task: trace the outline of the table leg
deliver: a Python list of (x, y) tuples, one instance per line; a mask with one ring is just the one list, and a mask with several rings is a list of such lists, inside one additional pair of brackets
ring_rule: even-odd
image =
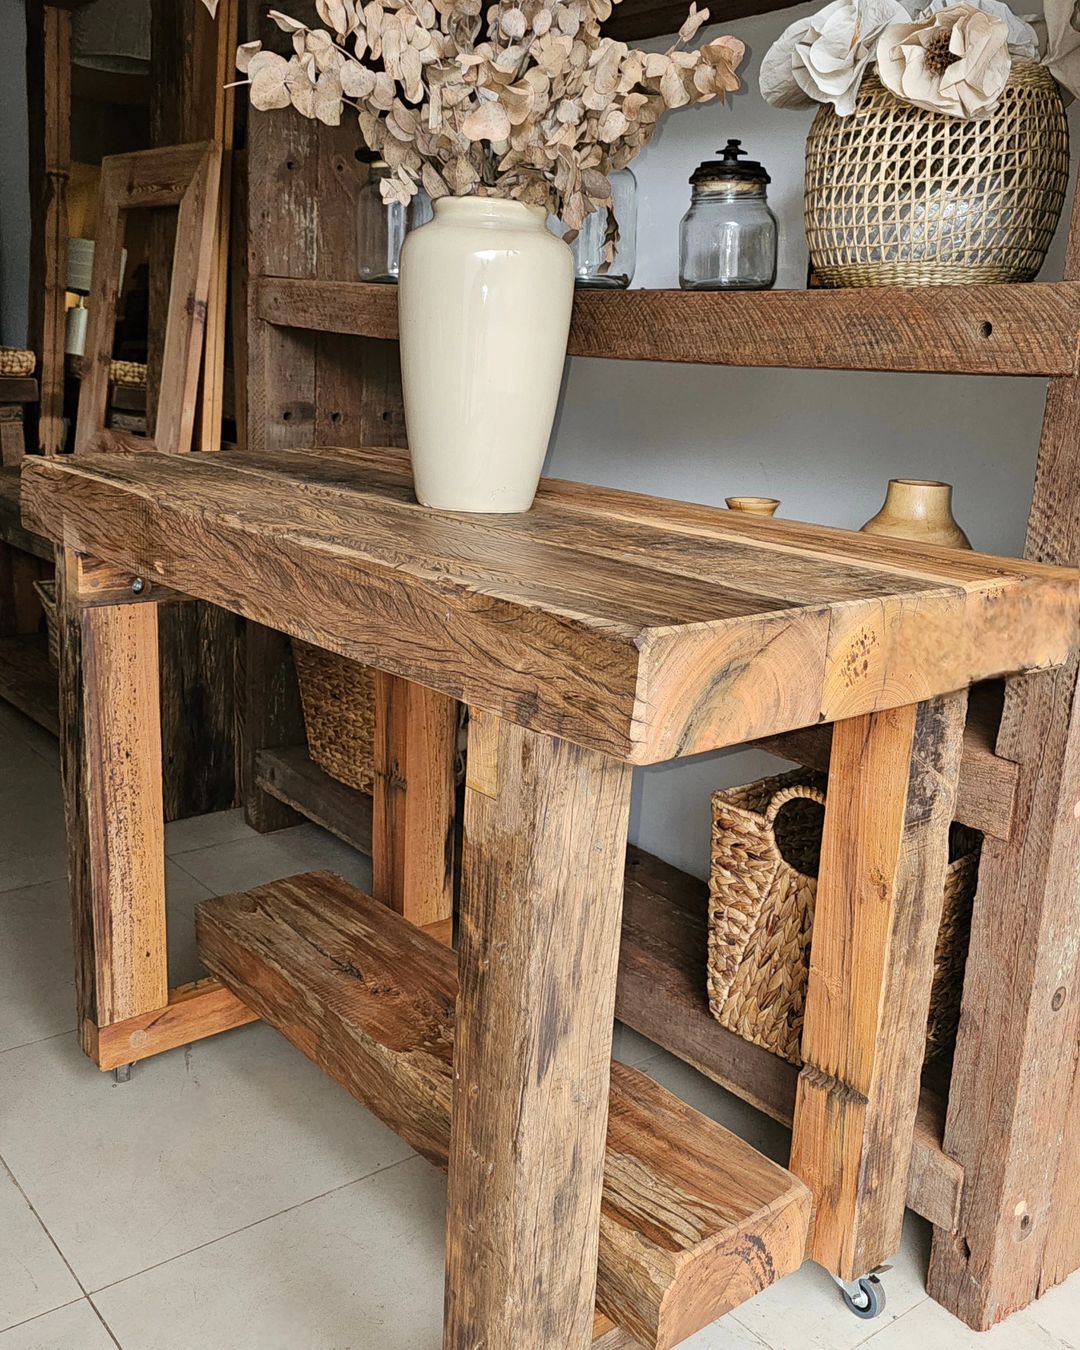
[(605, 756), (474, 711), (470, 727), (460, 928), (460, 965), (450, 1169), (444, 1350), (582, 1350), (591, 1343), (612, 1030), (631, 777), (630, 767)]
[(60, 711), (62, 760), (76, 963), (76, 988), (81, 1041), (88, 1054), (95, 1054), (98, 1030), (168, 1005), (165, 917), (164, 841), (156, 604), (85, 604), (81, 593), (82, 561), (69, 550), (59, 550), (57, 560), (61, 636)]
[(458, 724), (458, 701), (438, 692), (381, 671), (376, 671), (372, 862), (373, 866), (373, 896), (419, 926), (440, 925), (449, 942), (453, 917), (456, 796), (455, 770)]
[(941, 916), (948, 845), (962, 746), (966, 692), (838, 723), (834, 731), (802, 1049), (804, 1064), (798, 1085), (790, 1169), (810, 1186), (816, 1202), (811, 1257), (847, 1280), (866, 1273), (895, 1253), (900, 1244), (931, 987), (934, 949)]

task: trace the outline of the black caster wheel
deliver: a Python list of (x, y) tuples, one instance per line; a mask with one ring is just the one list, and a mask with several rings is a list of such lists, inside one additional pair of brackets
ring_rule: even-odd
[(877, 1276), (870, 1275), (861, 1278), (847, 1287), (841, 1287), (841, 1294), (848, 1309), (857, 1317), (864, 1320), (870, 1320), (876, 1318), (885, 1310), (886, 1300), (884, 1287)]

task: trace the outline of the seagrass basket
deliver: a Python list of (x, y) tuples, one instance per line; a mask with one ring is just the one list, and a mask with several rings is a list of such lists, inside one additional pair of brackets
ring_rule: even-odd
[(35, 354), (31, 351), (8, 347), (0, 347), (0, 377), (26, 377), (33, 374), (36, 363)]
[[(798, 770), (712, 795), (713, 812), (707, 979), (710, 1010), (721, 1025), (799, 1066), (800, 1051), (827, 781), (825, 775)], [(943, 916), (935, 953), (935, 966), (927, 1033), (927, 1060), (950, 1049), (955, 1042), (981, 842), (980, 834), (954, 823), (950, 833), (950, 859), (946, 875)]]
[(815, 281), (824, 287), (1016, 282), (1033, 280), (1042, 265), (1062, 209), (1069, 171), (1068, 129), (1060, 92), (1050, 72), (1033, 62), (1017, 61), (997, 109), (984, 120), (966, 121), (925, 111), (894, 97), (873, 74), (863, 80), (852, 115), (840, 118), (829, 105), (817, 112), (807, 140), (804, 209), (806, 231)]
[(362, 792), (371, 792), (373, 784), (374, 678), (371, 668), (327, 650), (293, 639), (292, 645), (302, 703), (310, 757), (333, 778)]

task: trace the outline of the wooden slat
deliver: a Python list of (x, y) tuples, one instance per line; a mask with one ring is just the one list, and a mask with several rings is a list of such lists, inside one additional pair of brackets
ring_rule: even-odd
[[(261, 833), (295, 825), (301, 820), (288, 793), (296, 791), (294, 774), (291, 781), (274, 774), (286, 790), (278, 793), (260, 781), (257, 754), (294, 746), (305, 740), (303, 712), (289, 638), (277, 630), (248, 622), (241, 640), (237, 684), (243, 716), (240, 720), (239, 778), (246, 823)], [(311, 806), (321, 810), (316, 798)]]
[[(310, 874), (200, 905), (196, 921), (202, 957), (236, 993), (429, 1160), (445, 1168), (449, 1149), (457, 970), (451, 951), (330, 874)], [(598, 1255), (599, 1307), (646, 1346), (670, 1347), (801, 1263), (809, 1198), (803, 1185), (728, 1131), (684, 1105), (655, 1083), (625, 1066), (613, 1066)], [(560, 1347), (537, 1334), (506, 1344)], [(586, 1345), (597, 1327), (589, 1310)]]
[(456, 800), (455, 771), (459, 707), (454, 699), (376, 670), (373, 809), (373, 896), (420, 927), (453, 918)]
[[(1001, 685), (975, 687), (970, 698), (955, 811), (957, 821), (992, 837), (1007, 840), (1010, 835), (1019, 768), (1017, 764), (998, 755), (994, 747), (1001, 715)], [(756, 746), (801, 765), (823, 771), (828, 769), (833, 727), (822, 725), (759, 740)]]
[(839, 1276), (851, 1280), (875, 1268), (899, 1250), (933, 972), (933, 951), (940, 923), (967, 691), (931, 702), (842, 722), (835, 726), (801, 1049), (803, 1061), (796, 1100), (791, 1167), (810, 1187), (816, 1201), (811, 1256)]
[[(623, 928), (616, 1013), (620, 1020), (781, 1123), (792, 1124), (798, 1071), (794, 1066), (722, 1027), (709, 1013), (705, 973), (708, 891), (707, 884), (636, 848), (630, 848), (626, 875)], [(937, 1225), (951, 1227), (958, 1211), (963, 1183), (963, 1169), (942, 1151), (945, 1104), (924, 1088), (916, 1123), (907, 1195), (907, 1206)]]
[[(1080, 283), (1056, 282), (1021, 286), (1009, 285), (710, 293), (671, 291), (580, 292), (576, 295), (568, 347), (569, 355), (615, 359), (747, 366), (1004, 375), (1070, 375), (1075, 371), (1080, 320)], [(397, 338), (397, 297), (394, 288), (359, 282), (334, 282), (265, 276), (254, 283), (256, 314), (276, 325), (387, 338)]]
[(348, 786), (333, 778), (311, 760), (306, 745), (258, 750), (255, 755), (255, 782), (263, 792), (331, 832), (364, 854), (371, 855), (373, 805), (371, 796)]
[(100, 1028), (92, 1022), (83, 1023), (82, 1042), (88, 1056), (105, 1072), (258, 1020), (257, 1014), (215, 979), (205, 979), (169, 991), (167, 1004), (163, 1007)]
[(581, 1350), (591, 1342), (608, 1077), (631, 776), (629, 767), (591, 750), (533, 733), (493, 715), (470, 707), (460, 919), (459, 971), (450, 1167), (444, 1350), (467, 1345), (532, 1343)]
[(424, 511), (410, 497), (396, 453), (217, 456), (138, 455), (26, 460), (23, 466), (23, 519), (35, 529), (179, 590), (533, 727), (638, 763), (655, 762), (924, 699), (1002, 673), (1060, 662), (1077, 636), (1076, 573), (1025, 563), (684, 504), (565, 483), (547, 483), (529, 514), (496, 520)]

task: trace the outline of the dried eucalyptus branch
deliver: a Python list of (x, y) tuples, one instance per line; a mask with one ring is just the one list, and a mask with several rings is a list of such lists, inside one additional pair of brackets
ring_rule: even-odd
[(576, 231), (590, 212), (612, 202), (609, 174), (633, 161), (666, 110), (725, 96), (740, 87), (736, 72), (745, 52), (741, 40), (722, 36), (693, 51), (686, 49), (710, 13), (693, 4), (673, 46), (663, 53), (645, 53), (600, 34), (601, 23), (612, 13), (613, 0), (503, 0), (484, 9), (479, 0), (315, 0), (325, 29), (312, 29), (275, 10), (270, 12), (277, 25), (293, 37), (292, 59), (263, 50), (257, 41), (241, 46), (236, 65), (248, 77), (252, 105), (261, 110), (294, 106), (302, 115), (338, 126), (346, 108), (356, 112), (363, 141), (394, 170), (381, 186), (385, 198), (407, 203), (421, 184), (431, 197), (473, 194), (511, 198), (545, 207)]

